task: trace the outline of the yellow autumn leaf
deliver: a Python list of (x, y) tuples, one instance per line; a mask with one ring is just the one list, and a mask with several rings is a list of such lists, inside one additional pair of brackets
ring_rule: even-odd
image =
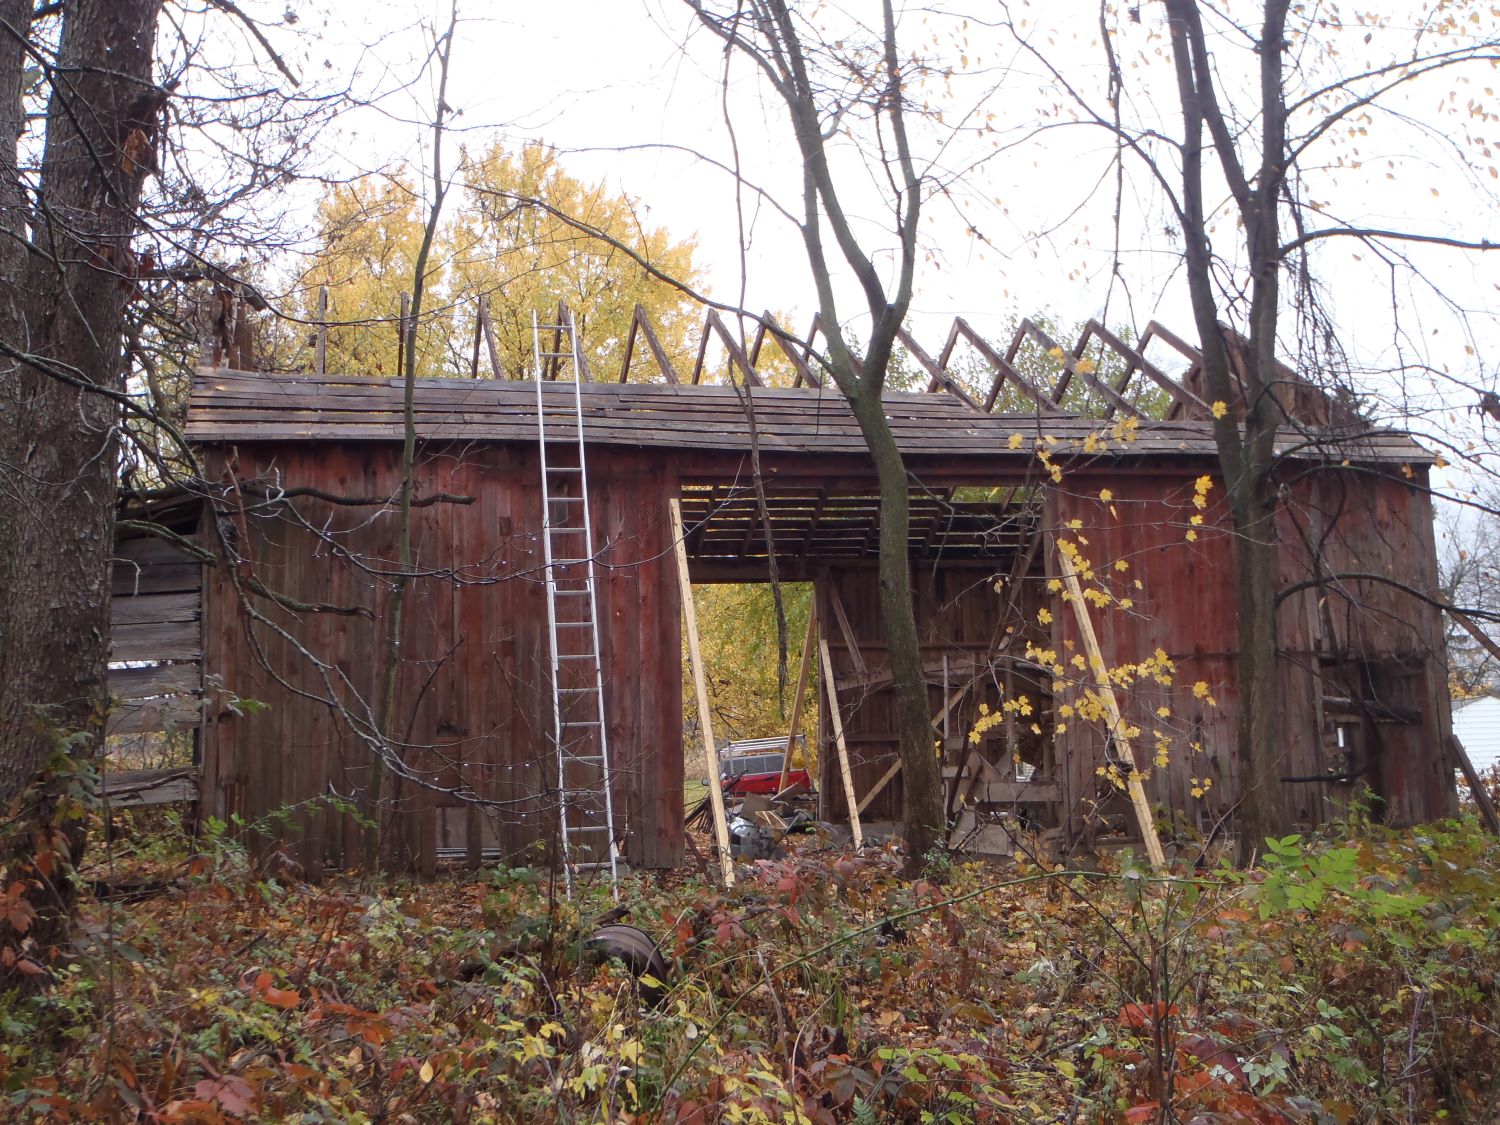
[(1228, 406), (1223, 400), (1216, 400), (1211, 407), (1212, 416), (1216, 419), (1222, 419), (1228, 412)]
[(435, 1070), (430, 1061), (424, 1061), (419, 1070), (419, 1076), (423, 1084), (427, 1084), (431, 1082), (435, 1075)]

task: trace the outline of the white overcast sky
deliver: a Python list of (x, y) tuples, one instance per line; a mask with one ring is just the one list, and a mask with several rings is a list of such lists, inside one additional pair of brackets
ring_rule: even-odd
[[(995, 114), (998, 142), (950, 144), (942, 157), (949, 170), (987, 157), (958, 181), (962, 211), (941, 200), (928, 207), (913, 320), (918, 338), (936, 349), (955, 314), (997, 338), (1010, 318), (1047, 312), (1066, 324), (1106, 313), (1111, 324), (1141, 326), (1154, 317), (1191, 337), (1172, 216), (1136, 166), (1125, 186), (1120, 275), (1111, 283), (1114, 199), (1107, 134), (1090, 128), (1051, 128), (1024, 144), (1043, 110), (1063, 99), (1055, 82), (1005, 34), (976, 24), (959, 33), (912, 7), (902, 17), (902, 36), (915, 48), (934, 47), (970, 60), (949, 94), (954, 104)], [(728, 177), (668, 145), (696, 149), (728, 162), (731, 153), (719, 86), (721, 51), (678, 0), (466, 0), (449, 98), (468, 143), (542, 139), (560, 148), (573, 175), (607, 181), (638, 199), (652, 222), (697, 241), (712, 297), (737, 302), (741, 284), (733, 186)], [(1472, 396), (1444, 378), (1496, 388), (1492, 356), (1500, 341), (1488, 316), (1500, 286), (1500, 258), (1414, 251), (1438, 285), (1409, 299), (1403, 338), (1393, 330), (1392, 301), (1408, 295), (1366, 251), (1330, 247), (1323, 255), (1324, 297), (1357, 361), (1373, 368), (1417, 359), (1439, 370), (1434, 379), (1370, 383), (1387, 400), (1405, 396), (1436, 425), (1469, 425)], [(1335, 154), (1360, 165), (1312, 183), (1343, 216), (1365, 224), (1500, 238), (1486, 158), (1485, 119), (1442, 111), (1446, 98), (1486, 99), (1480, 85), (1454, 87), (1447, 77), (1416, 88), (1392, 116), (1371, 122), (1369, 137), (1345, 140)], [(448, 4), (431, 0), (321, 0), (321, 9), (301, 8), (296, 55), (308, 70), (359, 66), (361, 83), (389, 87), (411, 74), (423, 51), (417, 23), (445, 18)], [(746, 176), (797, 210), (800, 175), (788, 126), (741, 61), (728, 107)], [(747, 253), (746, 305), (787, 313), (794, 326), (805, 326), (815, 306), (800, 239), (785, 221), (765, 208), (746, 210), (753, 234)], [(424, 157), (431, 88), (419, 83), (411, 99), (396, 97), (327, 138), (329, 162), (347, 173)], [(1103, 82), (1097, 4), (1077, 0), (1029, 5), (1019, 0), (1010, 7), (1071, 83), (1097, 92)], [(1147, 0), (1140, 24), (1123, 24), (1121, 50), (1146, 59), (1129, 73), (1136, 115), (1173, 112), (1161, 4)], [(889, 243), (873, 196), (855, 197), (873, 248)], [(1367, 47), (1372, 53), (1409, 44), (1415, 30), (1397, 23)], [(874, 0), (847, 0), (842, 9), (875, 19)], [(976, 94), (1004, 73), (1003, 91), (977, 107)], [(840, 311), (847, 320), (859, 311), (857, 297), (846, 285)], [(1003, 5), (987, 0), (968, 7), (993, 20)], [(1477, 314), (1467, 330), (1447, 302)], [(938, 133), (924, 130), (918, 148), (931, 152)], [(1239, 57), (1225, 47), (1224, 69)]]

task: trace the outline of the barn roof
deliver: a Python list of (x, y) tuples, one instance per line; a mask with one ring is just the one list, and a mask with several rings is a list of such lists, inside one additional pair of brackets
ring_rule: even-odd
[[(755, 438), (765, 454), (862, 454), (866, 448), (850, 407), (836, 391), (818, 387), (775, 388), (631, 383), (591, 383), (581, 386), (586, 436), (591, 443), (628, 447), (733, 453), (750, 451), (753, 438), (745, 403), (753, 404)], [(906, 455), (958, 459), (1031, 457), (1038, 440), (1060, 457), (1084, 452), (1105, 457), (1214, 457), (1212, 422), (1192, 419), (1111, 421), (1053, 410), (1028, 413), (988, 413), (952, 393), (887, 393), (883, 403), (898, 445)], [(201, 444), (257, 442), (383, 442), (403, 440), (403, 385), (399, 379), (325, 375), (275, 375), (206, 369), (198, 373), (188, 407), (187, 437)], [(536, 442), (538, 384), (523, 381), (422, 378), (416, 382), (414, 407), (417, 435), (422, 441)], [(1433, 457), (1406, 434), (1360, 426), (1322, 430), (1315, 441), (1305, 432), (1287, 431), (1277, 451), (1314, 460), (1335, 457), (1363, 463), (1429, 463)], [(543, 382), (540, 394), (552, 440), (571, 437), (573, 384)]]

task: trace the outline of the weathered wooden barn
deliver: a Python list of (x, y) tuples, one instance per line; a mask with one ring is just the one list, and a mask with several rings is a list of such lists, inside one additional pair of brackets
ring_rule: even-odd
[[(357, 863), (369, 833), (357, 811), (378, 819), (385, 857), (429, 870), (442, 856), (522, 861), (550, 838), (548, 674), (536, 383), (498, 379), (423, 379), (415, 386), (416, 496), (395, 728), (384, 743), (373, 735), (386, 645), (384, 613), (398, 572), (395, 516), (405, 419), (400, 381), (340, 375), (273, 375), (207, 368), (194, 384), (186, 428), (210, 483), (191, 540), (219, 562), (199, 568), (168, 544), (140, 538), (123, 545), (116, 584), (117, 656), (137, 714), (160, 714), (197, 727), (201, 812), (258, 823), (312, 871)], [(1208, 833), (1238, 801), (1232, 544), (1194, 349), (1154, 324), (1131, 346), (1093, 323), (1068, 351), (1026, 321), (1007, 350), (991, 348), (960, 320), (936, 357), (904, 339), (928, 386), (885, 399), (912, 480), (911, 573), (934, 720), (954, 803), (1056, 829), (1067, 843), (1114, 807), (1104, 726), (1090, 719), (1077, 626), (1055, 582), (1060, 541), (1092, 563), (1096, 629), (1119, 684), (1163, 821)], [(677, 373), (640, 319), (654, 369), (645, 383), (627, 348), (625, 379), (581, 387), (596, 543), (608, 731), (615, 758), (616, 830), (632, 865), (665, 868), (683, 860), (682, 625), (668, 501), (680, 497), (693, 582), (765, 582), (773, 549), (782, 579), (811, 580), (834, 677), (820, 720), (823, 814), (834, 821), (848, 814), (831, 747), (830, 696), (836, 697), (864, 819), (898, 820), (902, 787), (874, 569), (879, 520), (872, 469), (848, 405), (809, 368), (810, 343), (776, 352), (792, 386), (765, 386), (762, 337), (743, 351), (711, 316), (729, 373), (717, 386)], [(1416, 823), (1454, 809), (1452, 769), (1439, 750), (1451, 725), (1440, 617), (1417, 593), (1437, 584), (1426, 452), (1407, 437), (1371, 428), (1300, 383), (1289, 398), (1277, 540), (1282, 562), (1280, 707), (1284, 796), (1299, 823), (1327, 821), (1366, 785), (1391, 822)], [(557, 422), (572, 417), (572, 385), (542, 384), (543, 411)], [(153, 623), (152, 638), (133, 641), (126, 622)]]

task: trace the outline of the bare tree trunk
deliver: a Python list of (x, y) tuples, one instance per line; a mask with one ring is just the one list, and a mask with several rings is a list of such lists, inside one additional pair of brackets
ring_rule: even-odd
[(909, 868), (914, 872), (924, 866), (928, 852), (943, 838), (943, 808), (941, 776), (936, 766), (924, 668), (914, 611), (909, 559), (909, 484), (904, 462), (888, 425), (880, 399), (857, 398), (853, 407), (876, 470), (880, 488), (879, 595), (895, 696), (903, 790), (904, 834)]
[[(58, 67), (54, 70), (38, 196), (27, 247), (10, 217), (0, 250), (0, 277), (20, 279), (0, 300), (0, 533), (6, 541), (0, 556), (0, 809), (17, 801), (20, 811), (0, 839), (0, 864), (7, 887), (20, 883), (29, 909), (11, 910), (0, 926), (0, 988), (48, 979), (53, 958), (66, 942), (73, 897), (68, 872), (81, 854), (84, 838), (83, 793), (100, 749), (107, 706), (110, 577), (116, 492), (118, 405), (111, 395), (122, 390), (122, 327), (137, 206), (153, 150), (162, 97), (150, 81), (160, 0), (72, 0), (64, 7)], [(7, 58), (0, 76), (8, 85), (18, 44), (3, 30)], [(10, 128), (8, 86), (0, 119)], [(11, 27), (25, 34), (29, 11)], [(6, 162), (12, 170), (15, 157), (6, 135)]]
[[(24, 35), (30, 24), (33, 0), (0, 0), (0, 236), (8, 244), (0, 249), (0, 261), (11, 268), (25, 260), (16, 252), (15, 241), (25, 230), (24, 196), (17, 168), (18, 143), (25, 126), (25, 113), (21, 95), (27, 59), (24, 42), (14, 39), (12, 33)], [(8, 271), (0, 279), (0, 286), (14, 286), (20, 279)], [(8, 297), (15, 297), (17, 289), (7, 288)]]
[[(826, 145), (824, 114), (837, 121), (843, 111), (827, 101), (812, 66), (825, 52), (805, 49), (791, 7), (783, 0), (766, 0), (765, 4), (713, 11), (701, 0), (685, 0), (705, 26), (760, 67), (786, 105), (803, 165), (803, 213), (801, 230), (818, 295), (820, 314), (829, 345), (829, 371), (858, 421), (879, 481), (881, 521), (879, 567), (880, 599), (895, 693), (903, 777), (903, 812), (908, 874), (919, 873), (943, 826), (942, 775), (933, 749), (925, 680), (909, 575), (909, 479), (884, 411), (882, 398), (892, 347), (911, 300), (923, 187), (907, 137), (902, 56), (897, 44), (895, 12), (891, 0), (883, 0), (880, 81), (871, 85), (869, 107), (888, 130), (889, 150), (882, 150), (893, 191), (891, 199), (900, 249), (894, 284), (887, 284), (860, 241), (845, 209)], [(861, 288), (871, 323), (871, 337), (863, 363), (851, 353), (836, 308), (825, 228)]]
[[(1179, 96), (1184, 119), (1182, 219), (1188, 282), (1201, 348), (1204, 377), (1211, 396), (1225, 406), (1215, 422), (1215, 437), (1234, 528), (1239, 651), (1237, 662), (1240, 714), (1238, 737), (1241, 801), (1238, 836), (1240, 861), (1248, 861), (1268, 836), (1284, 833), (1287, 820), (1278, 777), (1281, 751), (1278, 741), (1278, 643), (1275, 613), (1278, 576), (1272, 479), (1279, 411), (1269, 391), (1277, 379), (1275, 357), (1279, 293), (1277, 211), (1284, 174), (1285, 112), (1281, 90), (1281, 47), (1287, 0), (1270, 0), (1266, 5), (1261, 54), (1262, 129), (1260, 162), (1253, 180), (1246, 174), (1216, 97), (1208, 51), (1195, 0), (1167, 0)], [(1243, 222), (1251, 269), (1250, 358), (1237, 384), (1219, 322), (1209, 230), (1203, 196), (1203, 133), (1206, 126)]]
[[(438, 65), (439, 81), (432, 130), (433, 141), (432, 166), (433, 194), (414, 266), (409, 314), (401, 319), (403, 367), (403, 439), (397, 533), (397, 569), (386, 610), (385, 650), (377, 717), (378, 729), (387, 753), (394, 756), (405, 752), (394, 745), (397, 693), (404, 641), (404, 608), (413, 565), (412, 540), (412, 507), (417, 434), (414, 411), (414, 392), (417, 375), (416, 345), (427, 282), (427, 268), (448, 188), (442, 161), (447, 105), (445, 101), (454, 36), (458, 18), (457, 0), (451, 6), (448, 28), (434, 43), (433, 53)], [(367, 835), (366, 862), (372, 869), (380, 865), (385, 761), (374, 761), (367, 798), (372, 825)]]

